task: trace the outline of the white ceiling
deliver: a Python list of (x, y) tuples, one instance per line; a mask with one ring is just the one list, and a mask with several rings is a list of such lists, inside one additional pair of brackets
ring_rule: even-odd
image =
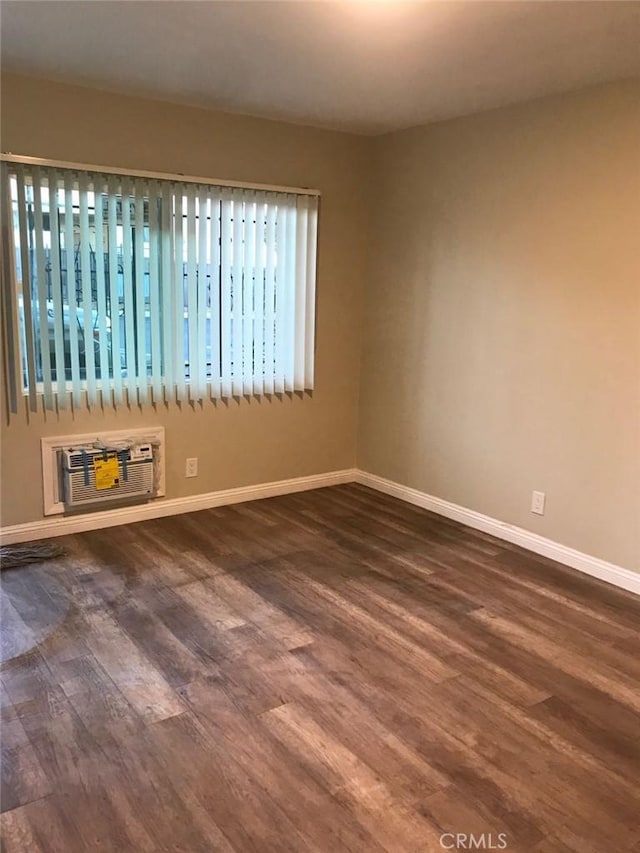
[(2, 68), (111, 90), (315, 125), (374, 134), (481, 110), (612, 79), (640, 75), (640, 2), (527, 2), (395, 2), (388, 0), (361, 2), (255, 2), (239, 0), (232, 2), (140, 2), (113, 0), (29, 2), (2, 1)]

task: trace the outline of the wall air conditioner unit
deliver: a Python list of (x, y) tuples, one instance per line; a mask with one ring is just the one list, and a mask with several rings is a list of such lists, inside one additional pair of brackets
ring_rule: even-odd
[(66, 510), (78, 510), (86, 507), (91, 508), (116, 502), (141, 502), (154, 497), (154, 467), (153, 446), (148, 443), (132, 445), (124, 449), (97, 448), (92, 446), (81, 446), (61, 450), (60, 457), (64, 505)]

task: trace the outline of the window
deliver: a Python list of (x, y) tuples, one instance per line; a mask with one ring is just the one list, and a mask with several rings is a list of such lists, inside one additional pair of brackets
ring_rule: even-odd
[(79, 405), (86, 395), (87, 405), (199, 400), (238, 396), (279, 394), (313, 389), (317, 195), (243, 188), (8, 162), (3, 163), (3, 202), (10, 221), (3, 234), (10, 247), (5, 251), (3, 300), (11, 387), (28, 395), (34, 410), (42, 399), (47, 408)]

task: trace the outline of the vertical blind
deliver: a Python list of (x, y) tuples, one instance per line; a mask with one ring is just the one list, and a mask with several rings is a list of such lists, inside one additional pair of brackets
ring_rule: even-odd
[(7, 387), (15, 410), (20, 391), (29, 396), (30, 408), (81, 405), (186, 401), (307, 391), (313, 388), (318, 197), (314, 195), (241, 188), (9, 162), (2, 162), (3, 267), (2, 297)]

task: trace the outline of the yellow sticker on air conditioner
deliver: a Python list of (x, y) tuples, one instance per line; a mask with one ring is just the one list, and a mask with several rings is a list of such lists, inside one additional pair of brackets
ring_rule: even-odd
[(120, 477), (119, 464), (117, 454), (111, 452), (106, 458), (97, 456), (94, 460), (94, 467), (96, 490), (104, 490), (113, 488), (119, 486)]

